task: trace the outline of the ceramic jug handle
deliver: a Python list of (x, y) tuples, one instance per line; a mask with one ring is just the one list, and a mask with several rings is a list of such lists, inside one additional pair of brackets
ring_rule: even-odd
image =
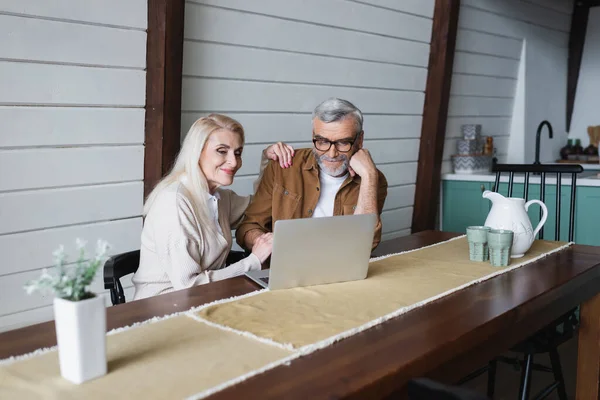
[(538, 232), (543, 226), (545, 223), (547, 219), (547, 213), (548, 213), (546, 205), (542, 202), (539, 200), (535, 199), (528, 201), (525, 205), (525, 209), (527, 212), (530, 205), (535, 203), (539, 204), (542, 209), (542, 217), (539, 223), (535, 229), (533, 233), (534, 240)]

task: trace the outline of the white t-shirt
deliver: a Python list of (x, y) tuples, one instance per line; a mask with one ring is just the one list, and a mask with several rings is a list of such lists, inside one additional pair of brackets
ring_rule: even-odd
[(328, 217), (333, 216), (335, 197), (340, 187), (348, 176), (348, 173), (340, 177), (333, 177), (321, 171), (319, 172), (320, 179), (320, 196), (312, 216), (313, 218), (322, 217)]

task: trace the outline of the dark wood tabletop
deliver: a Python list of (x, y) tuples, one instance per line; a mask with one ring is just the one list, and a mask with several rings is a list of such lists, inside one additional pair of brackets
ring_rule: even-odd
[[(383, 398), (393, 394), (402, 396), (405, 385), (413, 377), (427, 376), (448, 383), (454, 382), (530, 335), (575, 306), (582, 304), (577, 381), (577, 399), (597, 399), (600, 369), (600, 247), (575, 245), (537, 261), (447, 296), (297, 360), (286, 366), (278, 367), (213, 395), (214, 400), (247, 397), (299, 399), (334, 398)], [(243, 276), (107, 308), (107, 324), (110, 329), (183, 310), (215, 300), (248, 293), (259, 288)], [(56, 344), (53, 321), (0, 334), (0, 359)], [(372, 255), (379, 256), (433, 244), (457, 236), (448, 232), (427, 231), (381, 243)]]

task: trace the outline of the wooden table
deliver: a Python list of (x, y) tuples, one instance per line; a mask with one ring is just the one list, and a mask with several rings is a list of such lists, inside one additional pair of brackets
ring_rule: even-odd
[[(383, 398), (393, 393), (402, 394), (408, 379), (425, 375), (451, 384), (577, 305), (582, 303), (577, 380), (577, 400), (597, 399), (600, 369), (600, 247), (576, 245), (536, 262), (457, 292), (295, 361), (289, 366), (279, 367), (218, 393), (211, 398), (218, 399), (255, 397), (297, 399), (336, 398)], [(249, 280), (240, 277), (108, 308), (108, 329), (183, 310), (222, 298), (244, 294), (257, 289)], [(0, 359), (56, 344), (53, 321), (0, 334)], [(456, 236), (451, 233), (428, 231), (382, 243), (373, 255), (388, 254), (431, 244)]]

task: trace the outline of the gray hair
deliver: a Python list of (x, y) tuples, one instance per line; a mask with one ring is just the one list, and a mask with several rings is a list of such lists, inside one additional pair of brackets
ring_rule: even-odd
[(362, 131), (363, 121), (363, 116), (361, 111), (349, 101), (337, 98), (329, 98), (317, 106), (314, 110), (312, 115), (313, 119), (316, 117), (321, 121), (327, 123), (340, 121), (348, 117), (354, 118), (356, 134), (358, 134)]

